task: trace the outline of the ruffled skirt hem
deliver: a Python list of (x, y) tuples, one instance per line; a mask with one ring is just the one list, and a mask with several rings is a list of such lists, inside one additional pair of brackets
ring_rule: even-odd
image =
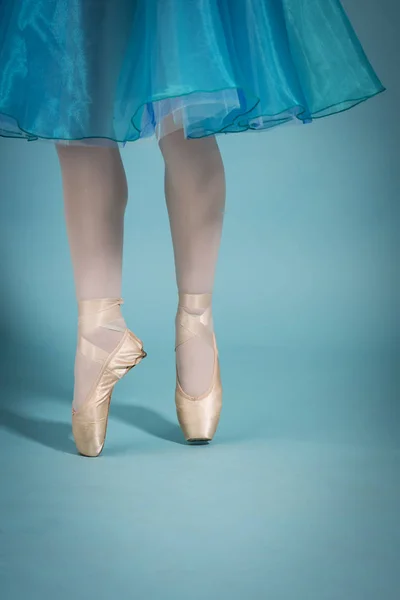
[[(276, 114), (260, 114), (257, 108), (261, 103), (261, 99), (257, 99), (253, 107), (247, 111), (247, 101), (228, 110), (225, 103), (220, 103), (216, 94), (212, 92), (194, 92), (183, 97), (165, 98), (144, 103), (129, 121), (128, 132), (125, 137), (119, 138), (114, 134), (107, 136), (101, 136), (95, 133), (77, 138), (66, 137), (38, 129), (32, 130), (21, 120), (14, 116), (0, 112), (0, 136), (8, 138), (20, 138), (30, 141), (44, 140), (62, 144), (74, 144), (101, 145), (116, 144), (121, 145), (141, 139), (152, 138), (159, 140), (166, 135), (180, 129), (186, 138), (194, 139), (225, 134), (245, 132), (262, 132), (283, 124), (310, 124), (315, 120), (346, 111), (386, 90), (384, 86), (362, 97), (343, 100), (330, 106), (324, 107), (312, 113), (304, 106), (297, 105), (289, 107)], [(236, 90), (237, 98), (245, 97), (243, 92)], [(197, 119), (188, 113), (198, 112)], [(206, 95), (209, 100), (203, 102)]]

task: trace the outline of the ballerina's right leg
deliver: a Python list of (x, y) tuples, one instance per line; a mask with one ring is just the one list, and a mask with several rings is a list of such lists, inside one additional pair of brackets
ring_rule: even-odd
[[(111, 308), (109, 324), (104, 313), (104, 302), (91, 304), (87, 301), (110, 299), (119, 300), (121, 295), (122, 262), (124, 217), (127, 200), (127, 185), (125, 173), (118, 148), (112, 147), (68, 145), (56, 145), (61, 167), (64, 195), (65, 216), (73, 268), (79, 316), (87, 313), (87, 307), (100, 306), (103, 311), (102, 325), (97, 325), (93, 321), (89, 327), (85, 326), (84, 337), (92, 344), (107, 353), (111, 353), (121, 341), (126, 325), (118, 306)], [(78, 330), (78, 345), (75, 363), (75, 381), (73, 406), (76, 411), (87, 397), (103, 366), (81, 351), (79, 341), (81, 337), (84, 320), (81, 318), (81, 326)]]

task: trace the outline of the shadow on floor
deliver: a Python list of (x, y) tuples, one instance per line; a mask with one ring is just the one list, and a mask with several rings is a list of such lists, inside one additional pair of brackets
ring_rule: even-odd
[(39, 419), (11, 411), (5, 408), (0, 408), (0, 427), (8, 430), (20, 436), (38, 443), (42, 445), (67, 454), (76, 454), (75, 446), (71, 437), (71, 426), (65, 423)]
[(112, 409), (112, 416), (152, 436), (168, 441), (179, 444), (186, 445), (184, 438), (179, 425), (170, 421), (154, 410), (141, 406), (137, 406), (121, 405), (115, 404)]
[[(62, 453), (77, 454), (71, 431), (71, 424), (67, 423), (47, 420), (12, 411), (3, 407), (0, 411), (0, 427), (20, 436)], [(123, 422), (147, 433), (154, 437), (174, 443), (186, 445), (179, 426), (169, 421), (155, 411), (139, 406), (123, 406), (113, 405), (113, 416)]]

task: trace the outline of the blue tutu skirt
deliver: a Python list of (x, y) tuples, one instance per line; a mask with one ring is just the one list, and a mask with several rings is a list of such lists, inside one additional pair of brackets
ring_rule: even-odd
[(159, 138), (177, 128), (183, 128), (186, 137), (195, 138), (211, 135), (265, 129), (293, 120), (304, 123), (350, 108), (385, 89), (373, 69), (339, 0), (0, 0), (0, 134), (29, 140), (44, 139), (70, 141), (110, 140), (123, 143), (154, 135)]

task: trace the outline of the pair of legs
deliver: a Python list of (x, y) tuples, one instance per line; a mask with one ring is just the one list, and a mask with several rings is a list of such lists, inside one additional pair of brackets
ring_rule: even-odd
[[(87, 146), (67, 146), (57, 145), (62, 172), (66, 220), (74, 274), (77, 300), (121, 297), (121, 288), (124, 218), (128, 195), (125, 173), (118, 148)], [(178, 291), (182, 293), (195, 294), (212, 293), (222, 230), (225, 201), (225, 180), (223, 164), (216, 140), (212, 137), (195, 140), (185, 139), (181, 130), (164, 137), (159, 143), (165, 162), (165, 193), (173, 243)], [(177, 349), (177, 364), (180, 381), (185, 392), (193, 396), (201, 395), (209, 386), (212, 376), (214, 358), (212, 348), (196, 337)], [(84, 401), (98, 373), (98, 365), (77, 352), (75, 367), (74, 407), (78, 408)], [(111, 353), (121, 339), (121, 332), (98, 327), (91, 332), (91, 342)], [(125, 327), (122, 314), (116, 325)]]

